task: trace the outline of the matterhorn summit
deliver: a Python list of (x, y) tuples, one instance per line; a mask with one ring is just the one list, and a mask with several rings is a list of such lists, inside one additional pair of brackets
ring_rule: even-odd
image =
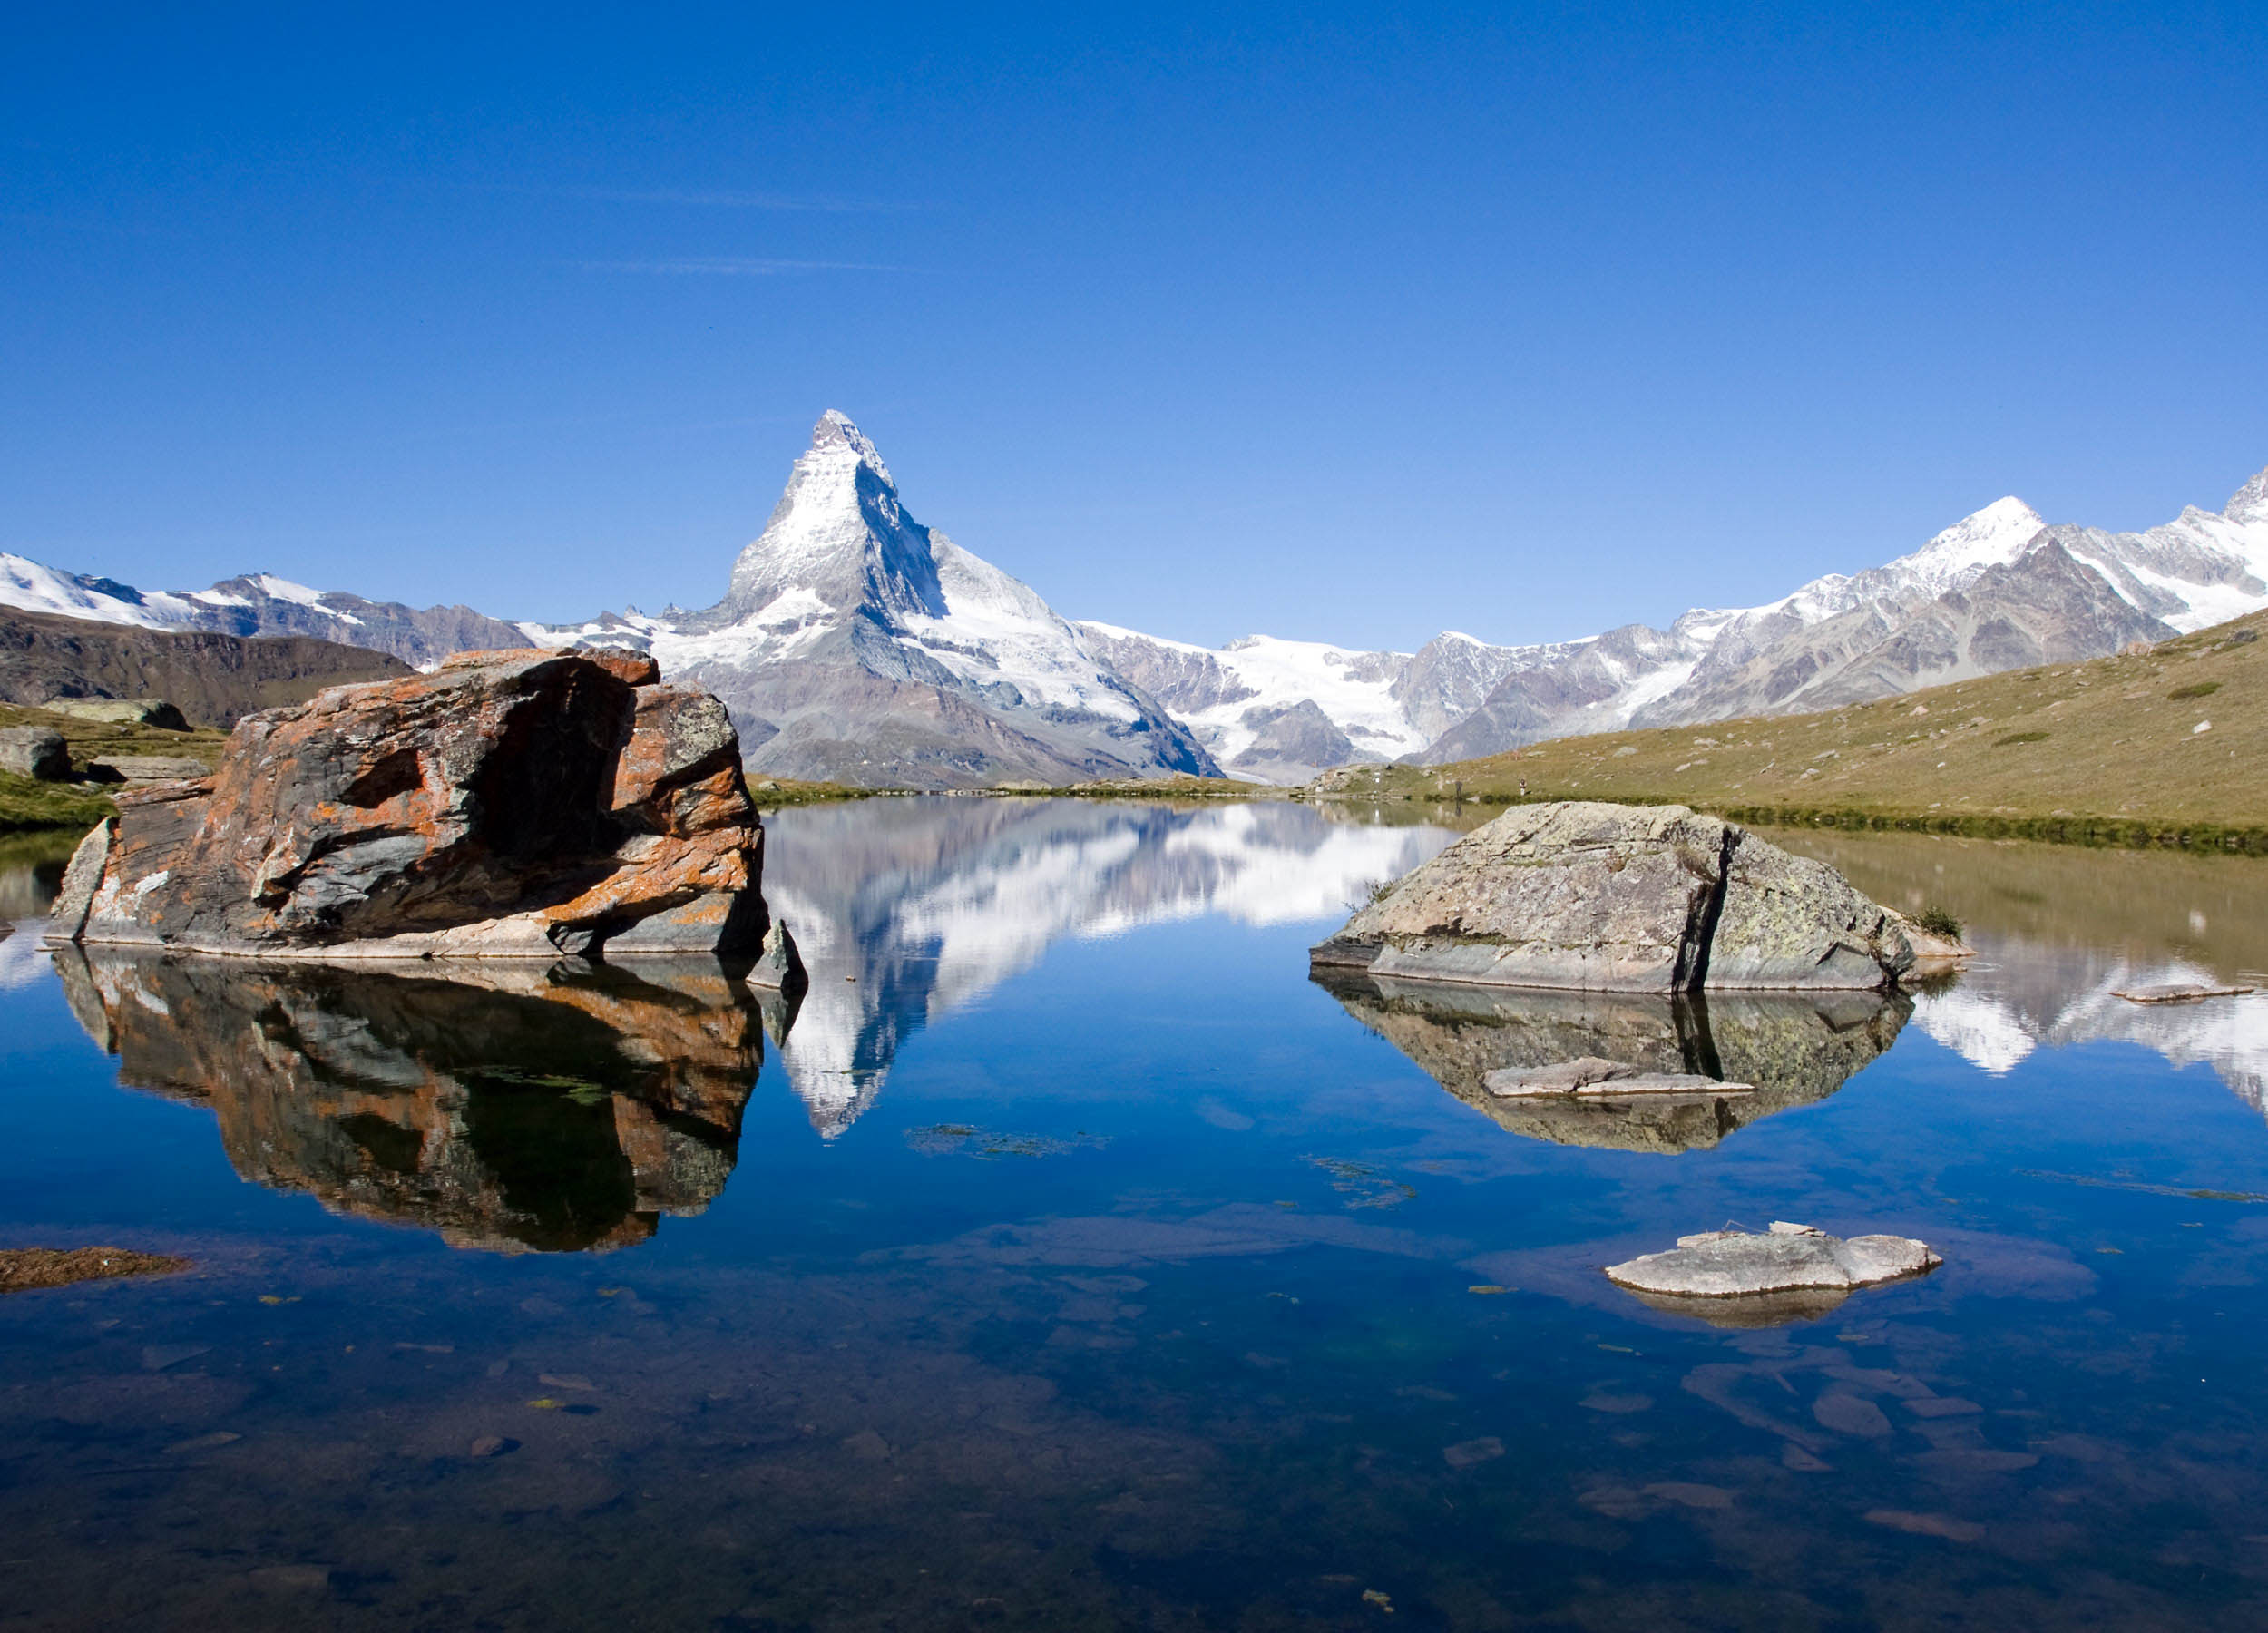
[(606, 617), (574, 631), (528, 627), (533, 637), (644, 645), (674, 680), (709, 689), (731, 708), (750, 773), (887, 787), (953, 787), (1029, 781), (1057, 785), (1100, 777), (1219, 775), (1210, 755), (1156, 702), (1091, 654), (1080, 633), (1027, 586), (912, 518), (880, 452), (847, 416), (830, 410), (819, 419), (762, 534), (738, 555), (724, 598), (705, 611)]

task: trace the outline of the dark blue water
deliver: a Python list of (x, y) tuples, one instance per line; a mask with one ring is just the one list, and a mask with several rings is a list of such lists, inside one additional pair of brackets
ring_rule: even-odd
[[(2145, 1012), (2107, 994), (2141, 978), (2256, 969), (2268, 875), (2249, 865), (1886, 840), (1833, 856), (1879, 897), (1921, 893), (1968, 915), (1986, 958), (1954, 989), (1862, 1015), (1713, 1010), (1708, 1042), (1765, 1090), (1758, 1104), (1657, 1120), (1523, 1126), (1466, 1097), (1475, 1070), (1535, 1036), (1645, 1035), (1647, 1013), (1432, 1011), (1403, 995), (1311, 983), (1304, 954), (1367, 884), (1421, 860), (1447, 832), (1331, 821), (1308, 810), (924, 799), (816, 808), (773, 818), (770, 894), (813, 956), (814, 991), (788, 1026), (711, 972), (685, 968), (451, 982), (98, 961), (65, 969), (0, 943), (0, 1246), (106, 1244), (189, 1257), (191, 1272), (0, 1298), (0, 1627), (1485, 1628), (2241, 1627), (2268, 1623), (2268, 1481), (2258, 1401), (2268, 1208), (2268, 1010), (2257, 998)], [(1637, 1305), (1598, 1268), (1696, 1229), (1778, 1218), (1924, 1237), (1945, 1266), (1785, 1325), (1725, 1327)]]

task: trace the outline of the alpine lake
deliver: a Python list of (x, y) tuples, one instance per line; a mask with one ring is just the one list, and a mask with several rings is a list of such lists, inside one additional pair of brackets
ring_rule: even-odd
[[(2249, 859), (1817, 831), (1766, 836), (1833, 863), (1878, 901), (1960, 917), (1980, 955), (1962, 975), (1913, 994), (1701, 1002), (1406, 990), (1309, 975), (1306, 953), (1365, 895), (1493, 811), (921, 797), (803, 807), (767, 816), (767, 896), (803, 946), (812, 987), (793, 1007), (700, 963), (356, 973), (41, 948), (62, 852), (19, 839), (1, 858), (0, 1247), (112, 1247), (187, 1258), (186, 1271), (0, 1296), (0, 1628), (2220, 1628), (2267, 1626), (2268, 994), (2145, 1006), (2115, 995), (2146, 983), (2268, 980), (2268, 865)], [(1600, 1267), (1699, 1230), (1780, 1220), (1921, 1237), (1945, 1258), (1929, 1276), (1797, 1305), (1698, 1317), (1619, 1291)], [(1591, 1052), (1756, 1085), (1637, 1108), (1493, 1100), (1479, 1085), (1492, 1068)]]

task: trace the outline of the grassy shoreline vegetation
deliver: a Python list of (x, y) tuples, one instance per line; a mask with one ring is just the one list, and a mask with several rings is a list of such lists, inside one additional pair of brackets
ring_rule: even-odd
[(2162, 846), (2268, 854), (2268, 612), (2108, 658), (1999, 673), (1841, 709), (1557, 739), (1491, 758), (1437, 767), (1351, 767), (1319, 778), (1310, 795), (1336, 799), (1503, 804), (1576, 798), (1689, 805), (1741, 821), (1784, 826), (1899, 830), (2083, 845)]
[[(30, 706), (0, 703), (0, 728), (43, 727), (57, 731), (65, 740), (76, 773), (84, 777), (95, 758), (140, 756), (197, 759), (209, 766), (215, 764), (227, 734), (208, 728), (183, 731), (141, 725), (92, 721)], [(0, 833), (51, 829), (85, 830), (115, 811), (103, 784), (85, 782), (44, 782), (0, 771)]]

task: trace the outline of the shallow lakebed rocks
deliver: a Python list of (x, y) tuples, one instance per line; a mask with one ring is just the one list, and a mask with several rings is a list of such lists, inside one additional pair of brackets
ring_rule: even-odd
[(757, 953), (768, 925), (760, 891), (762, 830), (744, 782), (738, 737), (722, 703), (698, 689), (662, 685), (654, 660), (640, 653), (529, 650), (459, 654), (431, 673), (327, 689), (303, 705), (247, 716), (234, 728), (215, 776), (130, 788), (118, 796), (120, 814), (91, 832), (73, 858), (52, 918), (50, 939), (291, 960)]
[(1311, 954), (1315, 965), (1353, 968), (1393, 980), (1618, 993), (1883, 989), (1966, 950), (1931, 937), (1917, 949), (1918, 928), (1862, 895), (1828, 865), (1784, 851), (1738, 826), (1679, 807), (1562, 802), (1514, 807), (1389, 886)]

